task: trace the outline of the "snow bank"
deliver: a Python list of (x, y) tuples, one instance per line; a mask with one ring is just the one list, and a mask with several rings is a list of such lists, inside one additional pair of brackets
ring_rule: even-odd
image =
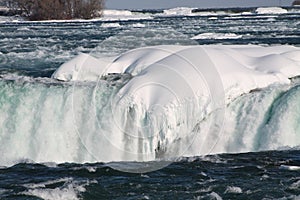
[(192, 12), (194, 8), (182, 7), (176, 7), (178, 8), (174, 8), (165, 10), (164, 11), (163, 13), (168, 16), (187, 16), (192, 15)]
[[(137, 160), (144, 161), (162, 158), (168, 159), (183, 155), (189, 156), (200, 155), (211, 153), (249, 151), (252, 147), (249, 141), (249, 148), (234, 148), (233, 144), (238, 146), (239, 142), (235, 142), (235, 137), (231, 135), (221, 139), (217, 134), (221, 132), (226, 105), (232, 105), (238, 97), (253, 90), (263, 88), (275, 84), (289, 84), (291, 77), (300, 75), (300, 48), (289, 46), (262, 47), (258, 46), (226, 46), (222, 45), (200, 46), (162, 46), (148, 47), (132, 50), (116, 58), (109, 64), (103, 62), (91, 57), (84, 55), (65, 64), (52, 76), (60, 80), (94, 81), (103, 76), (113, 73), (124, 73), (132, 75), (131, 79), (118, 89), (110, 102), (109, 112), (104, 114), (105, 118), (103, 125), (109, 124), (110, 129), (104, 134), (114, 146), (122, 151), (110, 150), (110, 146), (104, 151), (98, 148), (92, 149), (93, 155), (97, 155), (101, 152), (114, 152), (115, 160)], [(107, 122), (107, 115), (112, 112), (112, 122)], [(293, 138), (282, 144), (293, 144)], [(100, 135), (95, 141), (102, 141), (104, 136)], [(101, 155), (98, 160), (106, 160), (105, 156)], [(275, 144), (271, 142), (268, 148), (272, 149)], [(223, 134), (232, 133), (230, 129)], [(275, 145), (282, 146), (278, 141)], [(198, 131), (201, 137), (197, 137)], [(228, 150), (229, 146), (233, 148)], [(195, 145), (191, 144), (195, 141)]]
[(81, 80), (83, 81), (88, 80), (88, 81), (92, 80), (96, 80), (99, 76), (99, 74), (103, 73), (106, 68), (106, 67), (110, 62), (105, 60), (105, 59), (100, 60), (93, 57), (87, 54), (81, 53), (76, 57), (64, 64), (53, 73), (52, 77), (58, 80), (65, 81)]
[(104, 10), (103, 13), (103, 17), (100, 19), (103, 21), (120, 21), (135, 20), (139, 20), (150, 19), (154, 18), (151, 15), (142, 13), (137, 13), (127, 10)]
[(284, 14), (289, 12), (285, 9), (278, 7), (260, 7), (262, 8), (257, 8), (256, 11), (257, 14)]
[[(284, 46), (264, 47), (251, 45), (245, 46), (232, 45), (188, 46), (168, 46), (164, 46), (148, 47), (130, 51), (116, 58), (109, 65), (107, 61), (100, 60), (84, 54), (82, 54), (61, 66), (53, 75), (53, 78), (65, 81), (75, 80), (94, 81), (99, 77), (104, 76), (110, 73), (129, 73), (135, 77), (127, 84), (140, 84), (138, 80), (142, 77), (157, 82), (165, 84), (178, 81), (175, 77), (169, 77), (174, 71), (182, 77), (184, 81), (188, 81), (195, 71), (202, 73), (208, 68), (216, 70), (217, 74), (214, 74), (215, 77), (204, 77), (205, 81), (212, 79), (219, 78), (222, 82), (225, 91), (226, 97), (231, 99), (255, 89), (266, 87), (272, 84), (286, 84), (290, 82), (289, 78), (300, 75), (300, 48), (289, 46)], [(199, 84), (198, 79), (196, 77), (190, 84), (192, 88)], [(201, 63), (201, 58), (209, 60), (210, 64)], [(200, 88), (196, 88), (196, 93), (202, 93)], [(187, 71), (192, 66), (194, 70)], [(183, 59), (186, 63), (181, 63)]]

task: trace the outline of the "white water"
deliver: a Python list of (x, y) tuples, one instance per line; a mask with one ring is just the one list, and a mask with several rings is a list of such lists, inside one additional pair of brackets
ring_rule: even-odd
[[(60, 83), (54, 80), (43, 80), (16, 78), (11, 82), (7, 77), (1, 80), (0, 90), (1, 94), (0, 105), (2, 112), (0, 116), (0, 151), (2, 156), (1, 165), (9, 165), (24, 159), (28, 159), (37, 162), (76, 162), (143, 161), (153, 160), (157, 158), (166, 159), (184, 155), (191, 156), (215, 153), (256, 151), (298, 146), (300, 142), (298, 121), (300, 110), (298, 104), (300, 97), (299, 87), (293, 85), (289, 78), (300, 75), (300, 49), (292, 46), (275, 46), (271, 47), (249, 46), (231, 46), (214, 45), (210, 46), (164, 46), (148, 47), (130, 51), (108, 62), (110, 59), (99, 59), (83, 54), (64, 64), (53, 74), (53, 78), (68, 82)], [(109, 81), (100, 80), (111, 73), (123, 73), (133, 75), (121, 76), (108, 76)]]
[[(89, 185), (90, 183), (91, 182), (86, 182), (82, 183), (78, 181), (75, 181), (71, 178), (63, 178), (59, 179), (35, 184), (27, 184), (23, 185), (29, 190), (21, 194), (33, 196), (46, 200), (74, 200), (81, 199), (80, 197), (80, 193), (82, 193), (86, 191), (85, 187)], [(52, 184), (60, 184), (63, 186), (52, 188), (46, 188), (50, 185), (54, 185)], [(96, 181), (92, 181), (92, 183), (97, 183)]]

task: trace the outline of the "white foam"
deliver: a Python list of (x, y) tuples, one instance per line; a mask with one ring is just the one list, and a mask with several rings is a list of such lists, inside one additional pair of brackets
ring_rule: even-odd
[(48, 185), (50, 185), (60, 183), (64, 183), (71, 182), (74, 180), (71, 178), (61, 178), (59, 179), (51, 180), (39, 183), (31, 184), (33, 183), (27, 184), (25, 184), (24, 187), (31, 189), (40, 188), (44, 188)]
[(300, 180), (297, 180), (297, 181), (291, 184), (291, 186), (289, 186), (290, 189), (295, 190), (296, 189), (297, 191), (300, 187)]
[(209, 199), (223, 200), (221, 196), (217, 193), (215, 192), (211, 192), (211, 193), (204, 196)]
[(225, 189), (227, 190), (223, 193), (239, 194), (243, 193), (242, 192), (242, 189), (239, 187), (233, 186), (229, 186)]
[(0, 188), (0, 195), (5, 194), (5, 193), (11, 191), (9, 190)]
[(96, 167), (87, 167), (85, 168), (89, 171), (87, 172), (94, 173), (98, 170), (97, 169)]
[[(23, 194), (37, 197), (42, 199), (49, 200), (72, 200), (81, 199), (79, 194), (86, 191), (85, 187), (90, 184), (89, 182), (81, 183), (75, 181), (71, 178), (62, 178), (64, 179), (60, 179), (34, 184), (28, 184), (24, 185), (24, 186), (29, 189), (27, 191), (22, 193)], [(57, 184), (62, 182), (62, 186), (54, 188), (47, 188), (47, 185)]]
[(287, 170), (292, 171), (299, 171), (300, 170), (300, 166), (296, 166), (286, 165), (280, 165), (279, 169)]
[(143, 28), (147, 26), (145, 25), (146, 24), (136, 23), (132, 25), (134, 28)]
[(30, 31), (30, 28), (26, 27), (21, 27), (16, 30), (20, 31)]
[(197, 35), (191, 38), (192, 39), (198, 40), (203, 39), (237, 39), (243, 37), (240, 35), (238, 35), (234, 33), (203, 33), (198, 35)]
[(100, 27), (107, 28), (118, 28), (122, 26), (118, 23), (105, 23), (100, 25), (102, 26)]

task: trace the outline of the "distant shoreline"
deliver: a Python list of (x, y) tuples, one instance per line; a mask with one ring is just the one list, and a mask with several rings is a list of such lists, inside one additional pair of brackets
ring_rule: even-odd
[[(167, 16), (181, 15), (185, 15), (189, 16), (208, 13), (207, 15), (211, 15), (225, 14), (223, 15), (230, 14), (238, 14), (249, 15), (257, 13), (262, 15), (267, 14), (278, 13), (282, 14), (284, 10), (291, 11), (295, 11), (300, 13), (300, 6), (284, 6), (280, 7), (244, 7), (212, 8), (200, 8), (178, 7), (170, 9), (130, 9), (132, 10), (125, 9), (121, 9), (117, 10), (113, 9), (103, 9), (103, 16), (94, 18), (88, 20), (95, 20), (111, 21), (110, 18), (118, 17), (122, 17), (123, 11), (132, 13), (129, 15), (133, 17), (129, 19), (133, 19), (136, 14), (155, 16), (157, 14), (164, 14)], [(0, 6), (0, 17), (15, 17), (20, 18), (26, 21), (31, 21), (26, 19), (26, 17), (22, 16), (21, 11), (10, 10), (9, 8)], [(39, 21), (70, 21), (85, 20), (83, 19), (71, 19), (63, 20), (58, 19), (56, 20), (36, 20)], [(258, 13), (258, 9), (261, 9), (263, 12)], [(125, 13), (124, 17), (128, 17), (128, 13)], [(109, 14), (106, 15), (106, 10)]]
[(21, 11), (13, 10), (10, 9), (6, 7), (0, 6), (0, 16), (6, 16), (8, 17), (20, 15), (23, 13)]

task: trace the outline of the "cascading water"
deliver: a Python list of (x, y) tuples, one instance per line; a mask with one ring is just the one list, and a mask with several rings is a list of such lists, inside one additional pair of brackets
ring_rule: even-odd
[[(82, 55), (65, 64), (53, 74), (53, 78), (72, 78), (74, 81), (62, 82), (46, 78), (29, 78), (18, 76), (3, 76), (0, 82), (0, 107), (2, 112), (0, 116), (2, 165), (9, 165), (24, 159), (40, 162), (80, 162), (139, 161), (151, 161), (157, 159), (167, 160), (186, 155), (200, 155), (214, 153), (255, 151), (275, 149), (286, 146), (299, 146), (298, 106), (299, 92), (297, 81), (288, 84), (291, 72), (282, 67), (269, 72), (265, 66), (257, 66), (254, 61), (263, 59), (267, 64), (265, 53), (270, 51), (279, 56), (276, 62), (288, 59), (293, 62), (295, 74), (299, 74), (297, 57), (299, 50), (293, 47), (274, 48), (252, 47), (192, 46), (188, 47), (178, 46), (162, 46), (154, 48), (149, 47), (131, 51), (117, 58), (110, 64), (99, 62), (102, 66), (92, 63), (98, 60)], [(262, 54), (262, 58), (248, 56), (254, 52)], [(213, 56), (221, 57), (227, 61), (221, 64)], [(239, 79), (244, 79), (243, 84), (239, 84)], [(90, 79), (81, 82), (81, 78)], [(99, 67), (98, 76), (95, 68)]]

